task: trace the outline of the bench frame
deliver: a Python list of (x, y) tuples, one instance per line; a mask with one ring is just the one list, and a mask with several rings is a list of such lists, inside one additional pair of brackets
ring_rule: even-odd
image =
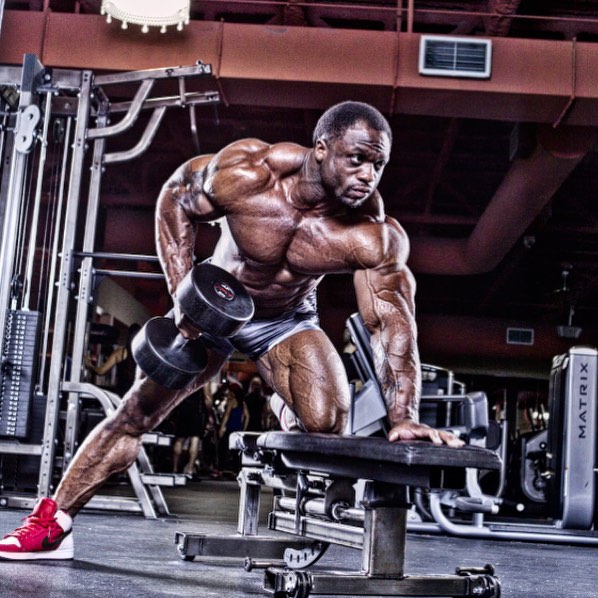
[[(456, 479), (455, 472), (465, 471), (465, 466), (455, 467), (455, 459), (495, 469), (500, 465), (493, 452), (473, 447), (454, 448), (436, 447), (424, 442), (390, 444), (386, 439), (271, 432), (265, 434), (237, 433), (231, 436), (231, 447), (242, 452), (242, 468), (239, 475), (240, 495), (237, 535), (222, 536), (177, 532), (175, 538), (179, 555), (183, 560), (193, 560), (197, 557), (245, 558), (245, 570), (264, 569), (264, 591), (277, 597), (304, 598), (311, 595), (465, 596), (500, 597), (500, 584), (491, 565), (471, 568), (458, 568), (453, 575), (408, 576), (404, 571), (410, 486), (429, 487), (437, 483), (449, 484)], [(361, 569), (357, 571), (310, 569), (326, 551), (331, 543), (361, 550)], [(263, 486), (274, 488), (273, 508), (268, 517), (268, 528), (278, 535), (258, 536), (261, 491)], [(371, 479), (364, 477), (362, 471), (369, 462)], [(364, 458), (355, 457), (365, 448), (369, 449)], [(346, 457), (342, 455), (344, 448), (351, 449)], [(385, 462), (383, 455), (391, 452)]]

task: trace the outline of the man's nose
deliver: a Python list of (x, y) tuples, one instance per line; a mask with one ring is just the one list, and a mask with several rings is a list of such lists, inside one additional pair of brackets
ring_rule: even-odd
[(360, 169), (359, 175), (359, 179), (365, 182), (370, 183), (374, 181), (376, 177), (375, 169), (373, 164), (363, 164)]

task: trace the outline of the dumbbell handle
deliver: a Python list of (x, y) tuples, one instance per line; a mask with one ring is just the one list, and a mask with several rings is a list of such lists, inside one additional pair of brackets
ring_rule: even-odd
[(177, 334), (173, 341), (171, 345), (171, 349), (176, 350), (180, 350), (184, 348), (190, 341), (192, 339), (188, 339), (184, 337), (180, 332), (179, 334)]
[(207, 364), (207, 356), (205, 348), (200, 339), (194, 340), (185, 338), (177, 328), (172, 317), (156, 317), (149, 320), (135, 337), (132, 344), (132, 354), (140, 369), (156, 382), (168, 388), (174, 389), (183, 388), (204, 370)]
[[(199, 339), (189, 339), (183, 336), (180, 330), (174, 338), (170, 346), (171, 350), (181, 350), (189, 343)], [(175, 321), (175, 313), (173, 308), (165, 316)]]
[(188, 344), (198, 342), (200, 341), (201, 335), (194, 339), (189, 339), (185, 337), (179, 332), (174, 339), (170, 347), (173, 351), (183, 350)]

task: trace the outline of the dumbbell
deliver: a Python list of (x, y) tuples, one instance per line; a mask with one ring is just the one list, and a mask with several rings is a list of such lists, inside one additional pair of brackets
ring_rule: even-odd
[[(203, 263), (196, 266), (183, 278), (177, 289), (177, 300), (184, 315), (203, 332), (219, 337), (230, 337), (240, 330), (254, 315), (254, 305), (252, 299), (243, 285), (227, 271), (208, 263)], [(207, 351), (201, 339), (189, 340), (181, 335), (172, 317), (156, 317), (149, 320), (132, 340), (132, 355), (140, 369), (153, 381), (169, 389), (180, 389), (192, 382), (194, 378), (203, 372), (207, 365)]]

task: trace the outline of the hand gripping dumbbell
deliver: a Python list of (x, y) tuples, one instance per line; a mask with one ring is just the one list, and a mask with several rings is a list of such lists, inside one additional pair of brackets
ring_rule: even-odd
[[(177, 300), (183, 314), (203, 332), (219, 337), (230, 337), (240, 330), (254, 315), (254, 304), (245, 287), (227, 271), (208, 263), (203, 263), (196, 266), (183, 278), (177, 289)], [(149, 320), (133, 339), (132, 346), (133, 357), (141, 370), (153, 381), (169, 389), (181, 389), (191, 383), (193, 379), (204, 371), (207, 365), (207, 351), (201, 339), (189, 340), (181, 335), (172, 317), (156, 317)]]

